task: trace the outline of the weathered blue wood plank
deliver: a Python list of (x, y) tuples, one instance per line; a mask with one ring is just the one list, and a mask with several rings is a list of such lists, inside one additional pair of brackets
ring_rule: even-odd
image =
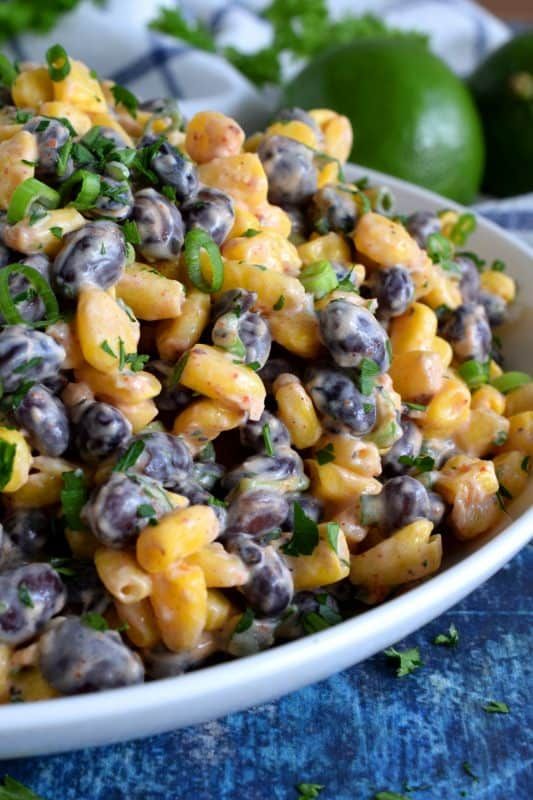
[[(415, 800), (497, 800), (529, 800), (533, 795), (532, 750), (528, 732), (533, 730), (531, 644), (533, 547), (527, 548), (499, 574), (454, 609), (409, 638), (402, 646), (419, 646), (425, 665), (413, 675), (399, 680), (380, 655), (341, 674), (271, 704), (218, 721), (138, 742), (58, 756), (6, 762), (1, 769), (31, 786), (48, 800), (296, 800), (293, 784), (303, 780), (326, 785), (319, 800), (370, 800), (376, 790), (404, 791), (405, 783), (431, 786), (409, 794)], [(460, 630), (460, 648), (452, 650), (430, 644), (436, 634), (446, 630), (452, 620)], [(480, 707), (489, 699), (504, 700), (511, 708), (509, 715), (486, 714)], [(467, 760), (480, 780), (469, 778), (461, 766)]]

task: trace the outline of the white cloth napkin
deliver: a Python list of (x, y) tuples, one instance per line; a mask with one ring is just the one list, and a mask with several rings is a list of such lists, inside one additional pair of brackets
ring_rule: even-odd
[[(254, 130), (263, 125), (277, 104), (277, 93), (258, 90), (220, 56), (196, 50), (174, 38), (151, 31), (146, 27), (162, 5), (171, 8), (181, 4), (159, 0), (109, 0), (104, 6), (85, 1), (64, 18), (51, 34), (44, 36), (25, 35), (4, 49), (12, 58), (41, 61), (49, 45), (59, 41), (71, 55), (86, 62), (104, 76), (126, 85), (142, 99), (160, 96), (176, 96), (186, 117), (204, 109), (216, 109), (236, 117), (247, 130)], [(511, 36), (509, 29), (494, 16), (470, 0), (328, 0), (332, 17), (370, 12), (383, 17), (392, 26), (429, 33), (432, 49), (462, 75), (468, 74), (483, 57)], [(201, 19), (211, 30), (220, 44), (233, 45), (250, 52), (268, 44), (271, 34), (270, 26), (258, 14), (266, 4), (264, 0), (182, 0), (181, 9), (192, 19)], [(529, 231), (533, 242), (533, 195), (527, 195), (510, 202), (484, 204), (479, 208), (495, 220), (523, 235)]]

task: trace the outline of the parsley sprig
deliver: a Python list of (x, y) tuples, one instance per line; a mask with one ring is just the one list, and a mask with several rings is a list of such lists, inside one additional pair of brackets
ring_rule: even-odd
[(384, 651), (386, 656), (397, 663), (396, 675), (399, 677), (403, 677), (410, 674), (423, 665), (420, 655), (418, 647), (408, 649), (403, 651), (398, 651), (396, 648), (392, 647)]

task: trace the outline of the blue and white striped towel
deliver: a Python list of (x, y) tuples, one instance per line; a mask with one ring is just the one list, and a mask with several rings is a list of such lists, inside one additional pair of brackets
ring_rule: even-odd
[[(178, 97), (184, 113), (189, 116), (202, 109), (217, 109), (236, 117), (250, 130), (262, 126), (277, 103), (276, 92), (260, 92), (229, 64), (217, 55), (198, 51), (168, 36), (156, 34), (146, 26), (161, 6), (172, 7), (177, 3), (159, 0), (109, 0), (105, 5), (84, 2), (48, 36), (25, 36), (11, 44), (11, 56), (26, 60), (43, 60), (46, 49), (54, 42), (61, 42), (70, 53), (98, 69), (100, 74), (128, 86), (143, 99), (168, 95)], [(468, 74), (485, 55), (508, 39), (512, 33), (502, 22), (470, 0), (329, 0), (332, 16), (370, 12), (380, 15), (390, 24), (399, 28), (416, 29), (430, 34), (432, 49), (460, 74)], [(190, 17), (202, 19), (211, 29), (218, 42), (225, 45), (235, 45), (250, 52), (269, 43), (270, 25), (261, 19), (258, 12), (268, 3), (264, 0), (184, 0), (180, 5)], [(488, 201), (477, 205), (478, 209), (494, 221), (533, 243), (533, 194), (504, 201)], [(296, 69), (293, 63), (287, 70)]]

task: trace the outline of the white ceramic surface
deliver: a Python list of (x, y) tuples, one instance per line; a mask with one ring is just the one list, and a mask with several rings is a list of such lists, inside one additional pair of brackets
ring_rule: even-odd
[[(532, 537), (533, 528), (533, 483), (510, 507), (508, 518), (498, 531), (470, 543), (446, 563), (439, 574), (406, 593), (335, 627), (251, 657), (199, 670), (177, 678), (101, 693), (36, 703), (0, 707), (0, 757), (42, 754), (135, 738), (205, 721), (270, 700), (314, 682), (365, 659), (401, 639), (451, 607), (502, 567)], [(509, 365), (533, 373), (533, 255), (525, 247), (491, 223), (479, 219), (478, 229), (468, 246), (488, 259), (501, 258), (507, 263), (509, 273), (518, 280), (521, 291), (512, 321), (502, 335)], [(460, 207), (436, 195), (406, 183), (363, 168), (348, 167), (349, 179), (368, 175), (373, 182), (389, 186), (396, 195), (399, 212), (406, 213), (421, 209), (435, 210), (444, 207)]]

